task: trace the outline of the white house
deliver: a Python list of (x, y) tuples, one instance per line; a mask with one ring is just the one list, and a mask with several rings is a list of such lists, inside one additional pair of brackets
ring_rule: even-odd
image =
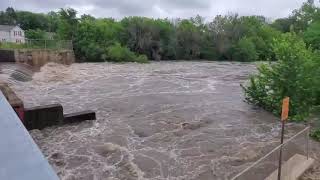
[(21, 43), (25, 43), (25, 34), (23, 30), (18, 26), (0, 25), (0, 42), (4, 42)]

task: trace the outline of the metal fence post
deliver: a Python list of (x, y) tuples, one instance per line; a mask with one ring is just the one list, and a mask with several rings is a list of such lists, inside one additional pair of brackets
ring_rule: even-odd
[(310, 144), (310, 127), (308, 127), (307, 136), (307, 159), (309, 159), (309, 150), (310, 146), (309, 148)]

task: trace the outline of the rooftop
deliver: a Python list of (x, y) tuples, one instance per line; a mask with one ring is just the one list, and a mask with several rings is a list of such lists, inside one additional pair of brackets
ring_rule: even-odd
[(9, 31), (15, 27), (17, 26), (5, 25), (0, 25), (0, 31)]

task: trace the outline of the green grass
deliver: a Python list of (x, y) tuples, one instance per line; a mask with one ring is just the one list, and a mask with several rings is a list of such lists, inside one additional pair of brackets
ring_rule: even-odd
[(49, 41), (45, 44), (42, 42), (24, 43), (25, 44), (11, 43), (8, 42), (4, 43), (0, 43), (0, 49), (51, 49), (55, 50), (62, 49), (71, 49), (67, 47), (64, 47), (62, 43), (57, 42), (53, 42)]

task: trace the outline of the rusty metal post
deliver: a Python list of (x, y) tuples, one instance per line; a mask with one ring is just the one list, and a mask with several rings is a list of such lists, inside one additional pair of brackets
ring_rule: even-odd
[(282, 155), (283, 147), (284, 137), (284, 133), (285, 121), (282, 121), (282, 125), (281, 136), (281, 144), (279, 157), (278, 172), (278, 180), (281, 180), (281, 176), (282, 164)]
[(307, 161), (309, 159), (309, 155), (310, 147), (309, 148), (310, 144), (310, 127), (309, 125), (307, 132)]

